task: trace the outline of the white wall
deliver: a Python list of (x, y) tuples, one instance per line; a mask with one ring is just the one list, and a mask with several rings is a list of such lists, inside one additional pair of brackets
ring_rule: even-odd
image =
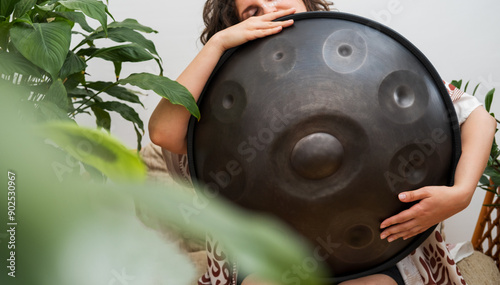
[[(410, 40), (414, 44), (429, 58), (443, 78), (447, 80), (458, 79), (471, 80), (471, 85), (481, 84), (479, 91), (479, 99), (483, 100), (485, 92), (493, 87), (500, 88), (500, 18), (498, 14), (500, 3), (496, 0), (467, 1), (460, 0), (336, 0), (335, 5), (340, 11), (352, 13), (378, 21), (394, 29)], [(203, 28), (201, 17), (204, 0), (175, 1), (131, 0), (110, 0), (109, 8), (116, 20), (132, 18), (159, 31), (159, 33), (149, 37), (155, 44), (164, 61), (165, 75), (175, 80), (202, 45), (197, 40)], [(479, 188), (470, 207), (446, 222), (447, 239), (451, 242), (470, 240), (484, 194)], [(129, 123), (115, 120), (112, 132), (133, 149), (135, 146), (135, 135)], [(156, 94), (150, 94), (142, 100), (146, 108), (143, 110), (137, 109), (146, 124), (159, 98)], [(113, 79), (112, 65), (104, 64), (88, 67), (93, 77)], [(124, 74), (144, 71), (157, 73), (156, 63), (124, 65)], [(500, 111), (500, 99), (495, 99), (493, 105), (493, 111)], [(143, 145), (149, 142), (147, 133), (143, 140)], [(82, 117), (82, 121), (90, 121)]]

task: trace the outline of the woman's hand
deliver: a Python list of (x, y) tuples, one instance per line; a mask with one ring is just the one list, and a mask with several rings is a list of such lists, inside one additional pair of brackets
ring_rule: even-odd
[(399, 238), (407, 239), (423, 232), (442, 221), (465, 209), (470, 202), (470, 191), (464, 191), (456, 186), (452, 187), (442, 186), (428, 186), (413, 191), (401, 192), (398, 197), (404, 203), (419, 202), (408, 209), (383, 221), (380, 228), (385, 230), (380, 234), (381, 239), (387, 238), (390, 243)]
[(454, 178), (455, 185), (451, 187), (441, 186), (430, 186), (411, 191), (407, 191), (399, 194), (399, 199), (406, 203), (419, 201), (410, 208), (382, 222), (380, 229), (384, 229), (380, 236), (382, 239), (386, 238), (390, 242), (398, 238), (406, 239), (423, 232), (432, 226), (448, 218), (464, 209), (469, 205), (479, 180), (487, 163), (496, 127), (496, 120), (482, 107), (477, 107), (469, 116), (461, 127), (462, 153), (457, 166)]
[(279, 33), (284, 28), (291, 26), (294, 22), (293, 20), (281, 21), (272, 21), (278, 18), (295, 13), (296, 9), (292, 7), (291, 9), (283, 10), (266, 14), (261, 16), (257, 16), (251, 17), (233, 26), (227, 28), (215, 34), (209, 41), (216, 41), (222, 50), (223, 51), (232, 48), (253, 40)]
[[(188, 89), (197, 101), (209, 77), (221, 56), (228, 49), (235, 47), (252, 40), (278, 33), (284, 28), (293, 25), (293, 20), (272, 22), (277, 18), (296, 13), (295, 7), (291, 9), (278, 11), (259, 16), (251, 17), (240, 23), (219, 32), (214, 35), (177, 79), (177, 81)], [(187, 153), (187, 142), (186, 138), (188, 122), (191, 115), (183, 106), (173, 104), (163, 98), (158, 105), (152, 115), (149, 122), (149, 131), (152, 142), (174, 153)]]

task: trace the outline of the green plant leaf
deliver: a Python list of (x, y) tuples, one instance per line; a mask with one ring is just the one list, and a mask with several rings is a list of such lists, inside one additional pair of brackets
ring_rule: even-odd
[(0, 75), (0, 88), (2, 96), (0, 96), (0, 98), (5, 97), (15, 97), (19, 101), (27, 101), (31, 94), (32, 93), (29, 87), (24, 85), (21, 85), (13, 83), (11, 78), (3, 79)]
[[(91, 106), (96, 106), (104, 110), (114, 111), (120, 114), (124, 119), (129, 121), (133, 123), (133, 127), (136, 132), (138, 144), (137, 145), (137, 149), (139, 152), (141, 145), (142, 136), (144, 133), (144, 129), (143, 122), (135, 110), (129, 106), (119, 102), (115, 102), (111, 101), (112, 102), (97, 102)], [(138, 128), (141, 130), (139, 132)]]
[(480, 184), (487, 186), (490, 184), (489, 178), (487, 176), (483, 175), (482, 175), (479, 182), (480, 182)]
[(463, 90), (464, 92), (468, 92), (467, 91), (470, 81), (467, 81), (465, 86)]
[(30, 17), (26, 14), (23, 15), (17, 18), (12, 22), (13, 24), (22, 23), (29, 24), (27, 25), (33, 26), (33, 23)]
[(37, 78), (42, 78), (42, 71), (36, 66), (31, 62), (21, 55), (16, 53), (8, 52), (4, 52), (0, 51), (0, 74), (9, 75), (19, 74), (36, 77)]
[(35, 5), (37, 1), (38, 0), (21, 0), (16, 4), (15, 9), (13, 16), (16, 18), (17, 18), (23, 15), (32, 9)]
[[(122, 45), (105, 48), (98, 49), (94, 49), (94, 51), (91, 55), (91, 57), (96, 57), (101, 58), (108, 61), (115, 62), (141, 62), (150, 60), (154, 59), (153, 55), (146, 50), (142, 47), (136, 44), (125, 44), (127, 45)], [(84, 49), (79, 50), (83, 51)]]
[(127, 105), (120, 102), (113, 101), (110, 101), (106, 102), (99, 102), (95, 103), (96, 106), (104, 110), (113, 111), (119, 113), (124, 119), (129, 121), (135, 124), (143, 131), (144, 131), (144, 127), (143, 122), (140, 118), (138, 114), (134, 109)]
[[(229, 203), (224, 203), (216, 198), (211, 199), (204, 196), (200, 190), (197, 200), (204, 207), (198, 207), (193, 204), (193, 197), (171, 187), (161, 191), (152, 187), (143, 192), (130, 192), (136, 202), (139, 216), (144, 223), (153, 228), (161, 228), (167, 226), (175, 226), (179, 231), (188, 232), (198, 239), (202, 239), (208, 231), (225, 249), (224, 253), (237, 257), (239, 268), (246, 273), (258, 273), (258, 275), (271, 280), (282, 281), (283, 273), (302, 266), (305, 257), (311, 256), (312, 249), (305, 245), (303, 240), (297, 238), (291, 229), (276, 220), (269, 217), (242, 210)], [(320, 265), (315, 272), (304, 276), (301, 284), (323, 284), (318, 276), (324, 276), (324, 267)]]
[(69, 49), (71, 38), (71, 26), (65, 22), (53, 22), (51, 23), (33, 23), (33, 26), (22, 24), (17, 24), (12, 27), (10, 31), (11, 40), (14, 45), (24, 57), (49, 73), (55, 79), (64, 62)]
[(79, 56), (85, 56), (90, 57), (94, 55), (99, 49), (95, 47), (91, 47), (89, 48), (80, 49), (75, 53)]
[(495, 88), (493, 88), (486, 94), (485, 99), (485, 108), (489, 113), (491, 106), (495, 90)]
[(77, 48), (78, 47), (98, 39), (108, 38), (116, 42), (121, 43), (127, 42), (134, 43), (141, 47), (147, 49), (151, 53), (159, 57), (154, 44), (151, 40), (146, 39), (142, 34), (129, 28), (122, 27), (118, 27), (114, 28), (109, 27), (107, 35), (103, 32), (99, 32), (91, 34), (91, 35), (78, 44)]
[(143, 133), (137, 128), (135, 124), (134, 125), (134, 129), (136, 133), (137, 141), (137, 151), (139, 152), (142, 148), (142, 144), (141, 144)]
[(497, 143), (496, 142), (496, 138), (494, 138), (493, 141), (491, 149), (490, 156), (491, 157), (494, 159), (496, 159), (498, 156), (500, 152), (500, 150)]
[(475, 95), (477, 90), (480, 85), (480, 83), (478, 83), (474, 89), (473, 93), (472, 94), (474, 97)]
[(116, 83), (99, 81), (97, 82), (88, 82), (86, 86), (90, 88), (99, 92), (100, 91), (104, 92), (109, 95), (121, 100), (133, 103), (137, 103), (144, 107), (144, 106), (140, 100), (138, 95), (137, 95), (132, 91), (126, 88), (116, 85)]
[(104, 174), (94, 167), (90, 165), (83, 163), (82, 164), (85, 170), (90, 176), (92, 180), (98, 183), (105, 183), (106, 181), (106, 177)]
[(485, 174), (490, 177), (492, 176), (490, 175), (494, 175), (497, 171), (493, 168), (495, 167), (489, 166), (488, 165), (485, 169), (484, 174)]
[(74, 22), (79, 24), (82, 29), (89, 33), (94, 31), (95, 30), (91, 27), (90, 27), (86, 20), (86, 18), (84, 14), (80, 12), (66, 11), (59, 11), (54, 13), (68, 19)]
[(91, 115), (90, 112), (89, 112), (85, 110), (91, 107), (96, 103), (104, 102), (103, 101), (99, 96), (90, 90), (88, 89), (85, 90), (77, 88), (73, 90), (72, 90), (69, 96), (74, 99), (73, 101), (73, 105), (78, 105), (77, 109), (73, 106), (72, 117), (77, 114), (84, 113), (90, 115)]
[(110, 114), (101, 108), (95, 105), (94, 104), (91, 108), (96, 118), (96, 124), (97, 126), (106, 130), (109, 132), (111, 127), (111, 119)]
[(99, 130), (84, 128), (73, 123), (57, 122), (50, 122), (41, 126), (41, 133), (65, 150), (74, 157), (79, 160), (94, 167), (103, 173), (112, 180), (119, 182), (138, 182), (143, 181), (146, 177), (146, 168), (136, 153), (132, 152), (117, 140), (105, 132)]
[(43, 2), (39, 4), (35, 5), (36, 8), (42, 10), (40, 11), (49, 12), (53, 11), (56, 6), (55, 2), (58, 2), (55, 0), (51, 0), (53, 1), (49, 1)]
[(499, 185), (500, 185), (500, 175), (499, 171), (495, 169), (495, 168), (491, 166), (487, 166), (484, 172), (484, 174), (486, 174), (492, 180), (494, 184)]
[(13, 12), (15, 6), (19, 0), (0, 0), (0, 16), (2, 16), (6, 18)]
[(75, 88), (68, 91), (68, 97), (75, 98), (84, 98), (91, 97), (95, 95), (95, 93), (88, 89), (87, 88), (83, 89), (77, 88)]
[[(62, 153), (54, 160), (54, 153), (47, 151), (49, 145), (41, 143), (39, 137), (34, 137), (32, 128), (21, 125), (19, 121), (12, 119), (19, 109), (14, 109), (6, 96), (0, 96), (0, 121), (14, 121), (6, 125), (5, 133), (12, 135), (0, 140), (0, 152), (2, 172), (6, 174), (9, 169), (17, 172), (24, 199), (17, 209), (16, 215), (23, 224), (17, 231), (18, 244), (23, 244), (16, 253), (16, 260), (26, 260), (31, 262), (18, 263), (20, 272), (30, 272), (16, 277), (17, 284), (40, 284), (39, 280), (48, 280), (46, 284), (86, 284), (109, 283), (111, 272), (119, 274), (122, 267), (131, 270), (138, 268), (147, 281), (151, 279), (151, 267), (160, 272), (172, 267), (158, 261), (153, 254), (167, 242), (158, 239), (158, 234), (138, 223), (136, 216), (140, 209), (150, 219), (152, 226), (156, 222), (162, 227), (177, 225), (198, 240), (204, 239), (207, 230), (214, 230), (214, 238), (227, 245), (229, 254), (242, 259), (242, 269), (260, 274), (256, 269), (265, 269), (264, 275), (280, 280), (285, 270), (302, 266), (306, 258), (310, 258), (313, 251), (302, 243), (301, 239), (285, 225), (237, 208), (216, 198), (207, 200), (173, 185), (98, 183), (89, 183), (79, 172), (60, 182), (54, 172), (54, 162), (68, 169), (68, 160), (72, 164), (75, 160)], [(71, 124), (70, 129), (77, 128), (76, 133), (61, 127), (48, 127), (50, 132), (55, 131), (55, 136), (60, 137), (58, 145), (71, 147), (76, 154), (86, 157), (89, 152), (99, 161), (103, 160), (93, 145), (96, 140), (99, 146), (105, 145), (105, 152), (117, 149), (92, 135), (110, 137), (104, 132), (93, 130), (90, 140), (84, 136), (76, 124)], [(303, 285), (321, 284), (313, 281), (320, 272), (319, 268), (313, 271), (306, 271), (310, 279), (299, 281)], [(103, 265), (95, 262), (95, 257), (100, 255), (113, 257)], [(47, 272), (65, 272), (64, 281), (56, 273), (52, 279), (47, 279)], [(184, 209), (189, 207), (195, 211), (187, 223)], [(175, 256), (161, 251), (161, 257), (178, 262)], [(186, 276), (174, 264), (172, 275)], [(124, 176), (138, 174), (132, 169), (121, 172)], [(81, 268), (85, 268), (96, 274), (81, 274)], [(134, 165), (121, 160), (120, 165), (129, 168)], [(156, 243), (143, 235), (156, 235)], [(189, 284), (175, 280), (163, 284)], [(143, 266), (148, 259), (153, 260), (151, 266)], [(123, 223), (124, 217), (135, 224)], [(73, 266), (75, 258), (79, 260), (78, 267)], [(125, 155), (134, 155), (125, 148)], [(126, 271), (131, 277), (136, 271)], [(47, 126), (43, 126), (42, 135)], [(124, 231), (123, 225), (129, 225)]]
[(83, 73), (75, 73), (65, 78), (64, 84), (67, 90), (72, 90), (76, 88), (81, 84), (81, 85), (85, 85), (86, 80), (85, 78), (85, 74)]
[[(134, 19), (125, 19), (124, 21), (120, 22), (113, 22), (108, 25), (108, 28), (121, 28), (119, 27), (127, 28), (147, 33), (157, 33), (159, 32), (149, 27), (142, 25), (139, 23)], [(99, 28), (96, 30), (99, 31)]]
[(38, 101), (34, 104), (36, 105), (37, 114), (36, 114), (39, 120), (40, 121), (44, 122), (45, 121), (70, 121), (70, 120), (67, 114), (66, 110), (60, 107), (55, 103), (50, 101)]
[(122, 64), (123, 66), (122, 62), (117, 62), (115, 61), (113, 62), (115, 74), (116, 81), (117, 80), (120, 78), (120, 74), (122, 69)]
[(60, 0), (59, 3), (69, 9), (78, 10), (82, 11), (86, 15), (91, 18), (98, 20), (103, 28), (104, 32), (107, 33), (107, 14), (109, 14), (106, 5), (100, 1), (94, 0)]
[(6, 21), (7, 22), (0, 22), (0, 49), (7, 50), (7, 46), (9, 41), (9, 31), (11, 27), (12, 24), (10, 22)]
[(455, 87), (460, 89), (462, 84), (462, 80), (456, 81), (457, 80), (453, 80), (451, 83), (454, 87), (455, 85)]
[(83, 59), (75, 54), (71, 51), (69, 51), (65, 60), (65, 61), (60, 70), (59, 77), (62, 78), (66, 78), (70, 75), (83, 72), (86, 69), (87, 65)]
[(194, 116), (199, 119), (200, 117), (200, 113), (193, 96), (191, 94), (184, 86), (175, 81), (170, 80), (167, 77), (159, 76), (147, 73), (136, 73), (138, 74), (133, 74), (126, 78), (119, 80), (119, 83), (123, 85), (128, 84), (139, 87), (144, 90), (151, 90), (170, 101), (173, 104), (182, 105)]
[(60, 108), (64, 110), (68, 109), (67, 108), (68, 102), (69, 104), (65, 86), (63, 84), (61, 79), (58, 79), (54, 81), (53, 82), (45, 96), (45, 100), (51, 102), (55, 104)]

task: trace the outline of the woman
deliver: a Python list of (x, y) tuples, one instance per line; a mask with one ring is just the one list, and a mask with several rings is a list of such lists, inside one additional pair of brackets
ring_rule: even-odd
[[(406, 239), (421, 233), (429, 228), (466, 208), (470, 202), (478, 181), (486, 164), (495, 130), (496, 122), (485, 110), (476, 99), (447, 85), (451, 96), (455, 96), (454, 104), (461, 122), (462, 152), (455, 175), (455, 185), (451, 187), (439, 186), (431, 186), (401, 193), (399, 197), (402, 202), (418, 202), (409, 209), (385, 220), (381, 225), (382, 232), (380, 238), (391, 242), (399, 238)], [(186, 87), (197, 101), (219, 59), (225, 51), (249, 41), (279, 33), (283, 29), (293, 25), (293, 20), (281, 21), (272, 21), (278, 18), (298, 12), (328, 10), (331, 4), (324, 0), (208, 0), (205, 5), (204, 14), (205, 29), (201, 37), (204, 47), (178, 78), (178, 82)], [(186, 134), (190, 115), (184, 107), (172, 104), (163, 98), (155, 110), (150, 120), (149, 129), (152, 142), (173, 153), (185, 154), (187, 150)], [(421, 282), (428, 282), (427, 278), (439, 278), (425, 275), (424, 270), (409, 257), (396, 267), (374, 275), (344, 282), (343, 284), (401, 284), (412, 282), (413, 278), (420, 278)], [(208, 275), (201, 279), (202, 284), (215, 284), (214, 276)], [(242, 281), (244, 285), (265, 284), (249, 277)], [(442, 244), (439, 234), (430, 236), (428, 243)], [(224, 280), (218, 279), (224, 284), (236, 278), (233, 271), (233, 277), (229, 276)], [(415, 274), (423, 277), (409, 275), (412, 267), (419, 267)], [(462, 281), (456, 272), (452, 272), (455, 276), (457, 283)], [(400, 275), (400, 270), (404, 271), (404, 276)], [(453, 267), (450, 271), (457, 270)]]

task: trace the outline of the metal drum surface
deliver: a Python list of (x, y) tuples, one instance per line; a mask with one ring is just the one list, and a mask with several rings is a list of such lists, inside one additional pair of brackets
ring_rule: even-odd
[(194, 179), (220, 192), (223, 196), (247, 209), (268, 213), (284, 221), (322, 251), (336, 281), (371, 274), (394, 265), (421, 244), (434, 229), (407, 240), (400, 240), (390, 243), (380, 239), (380, 222), (412, 205), (399, 202), (397, 193), (430, 185), (450, 185), (460, 153), (459, 127), (451, 101), (438, 74), (422, 53), (399, 34), (371, 20), (340, 12), (308, 12), (285, 17), (295, 19), (295, 24), (276, 35), (250, 42), (227, 52), (221, 59), (208, 82), (199, 101), (201, 121), (191, 120), (188, 133), (188, 154), (191, 173)]

